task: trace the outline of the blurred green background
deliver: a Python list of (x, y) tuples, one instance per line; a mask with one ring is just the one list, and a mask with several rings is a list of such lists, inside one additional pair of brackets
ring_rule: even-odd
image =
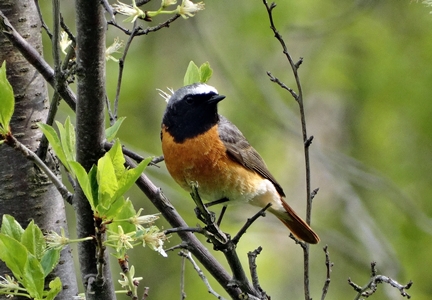
[[(432, 224), (431, 220), (432, 166), (432, 16), (428, 7), (413, 1), (366, 1), (306, 0), (302, 1), (278, 1), (274, 14), (276, 25), (283, 36), (294, 59), (304, 57), (299, 73), (304, 91), (308, 133), (315, 137), (311, 148), (312, 186), (321, 188), (314, 201), (312, 226), (321, 237), (321, 244), (311, 247), (311, 290), (313, 299), (320, 299), (326, 271), (323, 246), (328, 245), (333, 266), (328, 299), (354, 299), (355, 293), (347, 282), (348, 277), (361, 286), (369, 281), (371, 261), (376, 261), (379, 274), (387, 275), (404, 284), (411, 280), (415, 283), (409, 292), (415, 300), (432, 299)], [(220, 111), (240, 128), (253, 146), (260, 152), (273, 174), (283, 186), (290, 204), (303, 215), (305, 210), (304, 162), (298, 106), (288, 93), (269, 81), (265, 71), (270, 71), (293, 89), (295, 85), (289, 65), (270, 29), (265, 8), (261, 1), (222, 1), (205, 1), (206, 9), (189, 20), (180, 19), (159, 32), (135, 38), (126, 60), (118, 115), (127, 117), (119, 133), (122, 143), (144, 155), (161, 155), (159, 131), (165, 103), (156, 89), (177, 88), (182, 86), (184, 73), (190, 60), (199, 64), (208, 61), (215, 71), (210, 83), (227, 97), (220, 105)], [(302, 250), (289, 238), (287, 229), (273, 217), (269, 216), (255, 222), (238, 246), (238, 252), (246, 265), (248, 252), (262, 245), (263, 251), (257, 260), (261, 286), (274, 299), (303, 299)], [(137, 269), (137, 276), (145, 277), (141, 284), (150, 287), (150, 299), (180, 299), (181, 258), (173, 251), (165, 258), (148, 249), (138, 249), (130, 254), (130, 261)], [(193, 212), (194, 205), (188, 194), (177, 187), (162, 162), (159, 167), (147, 168), (147, 175), (160, 187), (191, 226), (198, 223)], [(187, 262), (185, 286), (187, 300), (213, 299), (192, 267)], [(257, 209), (243, 206), (230, 208), (221, 229), (233, 235)], [(109, 99), (114, 99), (118, 73), (118, 64), (109, 60), (107, 64), (107, 87)], [(135, 189), (128, 194), (137, 207), (143, 207), (148, 214), (157, 212), (144, 195)], [(398, 291), (387, 286), (379, 286), (379, 290), (372, 299), (402, 299)], [(69, 27), (74, 28), (73, 3), (62, 1), (62, 10)], [(127, 37), (114, 27), (107, 27), (107, 47), (117, 37), (126, 42)], [(51, 7), (49, 1), (40, 1), (46, 22), (51, 25)], [(151, 24), (139, 20), (141, 27), (153, 26), (165, 20), (165, 16), (156, 16)], [(159, 6), (159, 1), (152, 1), (142, 10), (156, 10)], [(175, 234), (165, 246), (170, 247), (180, 243)], [(224, 290), (211, 279), (214, 290), (226, 297)], [(62, 105), (62, 118), (72, 113), (66, 106)], [(46, 56), (51, 57), (50, 45), (46, 39)], [(121, 271), (113, 261), (113, 275)], [(163, 219), (157, 225), (170, 228)], [(74, 227), (72, 212), (69, 226)], [(214, 254), (225, 264), (219, 252)], [(118, 23), (124, 18), (117, 15)]]

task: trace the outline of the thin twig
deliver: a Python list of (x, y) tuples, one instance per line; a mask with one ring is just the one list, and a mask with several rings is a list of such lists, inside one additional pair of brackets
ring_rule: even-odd
[(311, 194), (311, 200), (313, 200), (319, 191), (319, 188), (317, 188), (313, 190)]
[(38, 13), (41, 23), (42, 28), (44, 28), (46, 32), (50, 39), (52, 39), (52, 34), (49, 29), (49, 28), (45, 22), (44, 21), (40, 8), (39, 2), (38, 0), (34, 0), (35, 2)]
[(65, 23), (63, 18), (61, 14), (60, 15), (60, 24), (63, 30), (67, 33), (68, 37), (72, 42), (72, 47), (75, 48), (76, 44), (76, 39), (74, 35), (66, 23)]
[(173, 233), (184, 232), (190, 232), (203, 233), (203, 229), (198, 227), (197, 228), (189, 227), (175, 227), (177, 228), (172, 228), (164, 230), (164, 233), (165, 235)]
[[(53, 18), (53, 24), (54, 32), (51, 36), (52, 46), (52, 50), (55, 74), (54, 78), (54, 82), (55, 86), (58, 86), (58, 82), (60, 81), (62, 76), (61, 71), (60, 48), (59, 46), (60, 34), (60, 5), (59, 0), (52, 0)], [(49, 108), (46, 124), (51, 125), (53, 122), (58, 109), (59, 102), (61, 98), (56, 91), (50, 104), (50, 110)], [(45, 160), (49, 143), (45, 135), (43, 135), (38, 148), (36, 152), (39, 157), (43, 160)]]
[(382, 283), (386, 283), (398, 289), (403, 297), (410, 299), (411, 297), (406, 291), (412, 286), (413, 282), (409, 281), (405, 286), (401, 284), (389, 277), (382, 275), (377, 275), (376, 267), (376, 263), (372, 261), (371, 266), (371, 278), (367, 284), (362, 287), (353, 282), (349, 277), (348, 282), (354, 289), (358, 293), (354, 299), (354, 300), (358, 300), (362, 297), (367, 298), (372, 295), (377, 291), (378, 284)]
[[(133, 151), (129, 149), (124, 146), (122, 146), (122, 150), (123, 154), (127, 156), (132, 159), (138, 163), (146, 159), (146, 158)], [(164, 160), (163, 154), (162, 156), (158, 156), (153, 158), (149, 164), (151, 166), (155, 166), (159, 167), (156, 165)], [(109, 150), (111, 149), (114, 144), (115, 143), (113, 143), (106, 141), (104, 143), (104, 149), (108, 151)]]
[[(239, 299), (242, 292), (238, 287), (231, 284), (232, 277), (222, 266), (210, 252), (198, 239), (192, 232), (178, 232), (179, 236), (183, 241), (180, 247), (187, 249), (192, 252), (194, 256), (210, 273), (214, 277), (233, 299)], [(137, 181), (138, 186), (161, 213), (165, 219), (169, 222), (172, 227), (189, 227), (178, 213), (169, 200), (162, 192), (160, 188), (156, 187), (145, 174), (141, 174)], [(136, 167), (136, 164), (128, 157), (126, 157), (126, 165), (131, 168)]]
[(333, 265), (332, 261), (331, 263), (329, 256), (328, 247), (327, 245), (323, 248), (325, 255), (325, 263), (327, 272), (326, 275), (326, 279), (323, 287), (322, 292), (321, 300), (324, 300), (328, 292), (329, 286), (330, 286), (331, 278), (330, 278)]
[(12, 147), (16, 150), (21, 152), (28, 160), (32, 161), (45, 173), (55, 186), (61, 195), (64, 200), (71, 204), (72, 202), (73, 194), (70, 193), (66, 187), (62, 182), (40, 158), (33, 152), (24, 145), (17, 140), (12, 134), (8, 134), (5, 138), (5, 144), (6, 144)]
[[(180, 284), (180, 295), (181, 293), (180, 299), (182, 300), (186, 299), (185, 286), (185, 268), (186, 256), (182, 255), (181, 265), (181, 269)], [(188, 253), (190, 253), (189, 251)]]
[(198, 184), (195, 182), (191, 182), (191, 190), (192, 188), (191, 196), (197, 206), (196, 211), (198, 218), (206, 224), (205, 231), (209, 233), (208, 237), (213, 244), (215, 249), (220, 251), (224, 254), (227, 261), (233, 274), (233, 280), (232, 284), (239, 286), (243, 292), (252, 296), (258, 296), (259, 294), (250, 284), (236, 251), (236, 245), (227, 234), (223, 233), (217, 225), (215, 219), (214, 214), (208, 211), (207, 207), (204, 205), (198, 192)]
[(114, 103), (114, 108), (113, 117), (112, 115), (113, 120), (111, 120), (112, 124), (110, 125), (112, 125), (116, 122), (118, 115), (118, 108), (120, 92), (123, 75), (124, 65), (129, 48), (135, 36), (138, 31), (137, 23), (136, 20), (133, 24), (133, 29), (125, 46), (125, 48), (122, 56), (119, 60), (119, 72), (115, 98)]
[(140, 28), (142, 27), (137, 27), (137, 31), (135, 34), (132, 29), (132, 31), (118, 24), (115, 20), (111, 20), (107, 22), (108, 24), (113, 26), (119, 29), (125, 33), (126, 35), (130, 35), (133, 34), (136, 36), (146, 35), (153, 32), (156, 32), (163, 28), (168, 28), (172, 22), (173, 22), (179, 18), (180, 16), (181, 15), (177, 14), (175, 15), (164, 22), (152, 27), (148, 27), (145, 29)]
[(179, 255), (185, 258), (190, 261), (195, 270), (206, 286), (209, 293), (216, 297), (218, 299), (224, 300), (224, 298), (215, 292), (212, 288), (208, 280), (198, 265), (194, 260), (190, 252), (188, 251), (181, 251), (180, 250)]
[(112, 7), (107, 0), (101, 0), (101, 3), (107, 13), (110, 15), (111, 19), (111, 20), (115, 20), (114, 11)]
[(76, 107), (76, 97), (70, 88), (64, 85), (60, 87), (56, 87), (54, 80), (54, 70), (50, 66), (43, 58), (36, 49), (29, 44), (15, 29), (11, 24), (5, 15), (0, 11), (0, 31), (5, 35), (15, 48), (19, 50), (21, 54), (25, 57), (30, 64), (38, 70), (38, 71), (53, 88), (56, 89), (69, 106), (75, 111)]
[[(306, 201), (307, 205), (306, 212), (306, 221), (309, 225), (311, 222), (312, 200), (311, 185), (310, 166), (309, 151), (309, 147), (312, 140), (307, 134), (306, 125), (306, 120), (303, 102), (303, 92), (300, 79), (298, 72), (299, 67), (303, 61), (302, 57), (295, 63), (288, 51), (288, 50), (284, 40), (276, 28), (273, 17), (273, 10), (277, 5), (274, 3), (268, 4), (267, 0), (262, 0), (267, 10), (271, 30), (272, 30), (276, 39), (278, 40), (282, 47), (283, 52), (289, 63), (294, 76), (297, 88), (297, 93), (283, 83), (269, 72), (267, 73), (269, 76), (271, 81), (275, 82), (284, 89), (288, 90), (298, 104), (299, 106), (301, 122), (302, 133), (304, 148), (306, 184)], [(309, 244), (303, 242), (302, 246), (303, 250), (304, 270), (304, 290), (305, 300), (310, 300), (309, 273)]]
[(198, 191), (198, 185), (195, 181), (190, 184), (192, 189), (191, 196), (197, 206), (196, 213), (197, 211), (197, 217), (206, 224), (206, 230), (213, 234), (217, 239), (216, 243), (225, 244), (228, 242), (228, 238), (225, 233), (222, 232), (216, 224), (214, 218), (214, 214), (209, 211), (202, 201)]
[(240, 239), (250, 226), (260, 217), (265, 217), (265, 211), (273, 204), (269, 203), (267, 205), (250, 218), (248, 218), (245, 224), (240, 230), (237, 234), (232, 240), (232, 242), (236, 245), (237, 245)]
[(248, 258), (250, 271), (253, 285), (255, 289), (256, 290), (260, 292), (261, 294), (260, 298), (263, 299), (267, 299), (269, 298), (267, 294), (263, 291), (259, 283), (256, 261), (257, 256), (261, 253), (263, 247), (259, 246), (256, 250), (249, 252), (248, 253)]
[(224, 205), (222, 208), (217, 221), (216, 223), (218, 227), (220, 227), (222, 220), (225, 214), (227, 209), (227, 205)]
[(141, 299), (144, 300), (146, 300), (148, 298), (149, 294), (149, 289), (151, 288), (147, 287), (144, 287), (143, 295)]

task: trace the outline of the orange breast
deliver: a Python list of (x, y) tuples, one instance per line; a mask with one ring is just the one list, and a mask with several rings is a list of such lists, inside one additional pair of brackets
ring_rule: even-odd
[(191, 139), (187, 139), (181, 143), (176, 143), (172, 137), (164, 127), (162, 130), (162, 148), (167, 168), (169, 172), (176, 182), (185, 190), (190, 191), (190, 181), (198, 182), (200, 195), (206, 200), (211, 201), (221, 199), (225, 197), (235, 201), (250, 201), (256, 194), (258, 187), (263, 180), (263, 178), (253, 171), (245, 168), (243, 166), (227, 157), (226, 153), (226, 149), (223, 143), (219, 138), (217, 124), (205, 133)]

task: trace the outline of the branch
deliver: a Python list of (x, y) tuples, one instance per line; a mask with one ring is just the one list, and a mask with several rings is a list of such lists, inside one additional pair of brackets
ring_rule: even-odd
[[(218, 299), (225, 300), (225, 299), (214, 291), (211, 286), (208, 280), (198, 265), (194, 260), (190, 252), (188, 251), (181, 251), (180, 250), (179, 255), (185, 258), (190, 261), (193, 267), (198, 274), (199, 276), (206, 286), (209, 293), (216, 297)], [(184, 292), (184, 289), (182, 289), (182, 296)]]
[(111, 20), (107, 22), (108, 24), (113, 26), (119, 29), (125, 33), (126, 35), (130, 35), (134, 34), (136, 36), (146, 35), (152, 32), (154, 32), (158, 31), (163, 28), (169, 28), (170, 24), (179, 18), (180, 16), (181, 15), (177, 14), (175, 15), (164, 22), (152, 27), (148, 27), (145, 29), (140, 28), (142, 27), (137, 27), (137, 32), (134, 33), (135, 29), (133, 30), (132, 31), (119, 25), (115, 20)]
[(10, 23), (6, 16), (0, 11), (0, 30), (9, 40), (20, 52), (27, 60), (30, 64), (34, 66), (38, 71), (45, 79), (62, 97), (71, 108), (75, 111), (76, 105), (76, 97), (70, 88), (65, 85), (60, 86), (56, 88), (54, 77), (54, 71), (46, 61), (42, 57), (37, 50), (32, 47), (15, 29)]
[(64, 200), (71, 204), (72, 202), (73, 194), (71, 194), (63, 183), (40, 158), (23, 144), (18, 141), (11, 133), (5, 137), (5, 143), (23, 154), (25, 158), (29, 160), (34, 162), (49, 178), (55, 186), (61, 195)]
[(235, 245), (237, 245), (240, 239), (249, 227), (260, 217), (265, 217), (265, 212), (271, 205), (271, 203), (268, 203), (268, 204), (252, 217), (247, 219), (246, 223), (245, 224), (240, 230), (237, 234), (232, 240)]
[(259, 247), (255, 250), (251, 252), (248, 252), (248, 255), (249, 265), (252, 281), (254, 288), (261, 293), (261, 298), (266, 299), (270, 299), (270, 297), (265, 293), (267, 292), (263, 291), (259, 283), (257, 271), (256, 259), (259, 254), (261, 253), (262, 249), (261, 245), (260, 247)]
[(410, 281), (405, 285), (400, 284), (396, 281), (389, 277), (382, 275), (376, 275), (376, 262), (371, 262), (371, 273), (372, 273), (370, 281), (363, 287), (359, 286), (348, 278), (348, 282), (354, 289), (358, 293), (354, 299), (359, 300), (362, 296), (367, 298), (372, 295), (376, 292), (378, 287), (377, 285), (381, 283), (386, 283), (398, 289), (403, 297), (410, 299), (411, 297), (405, 290), (409, 289), (414, 282)]
[(325, 263), (327, 271), (326, 276), (326, 280), (323, 287), (322, 292), (323, 290), (321, 300), (324, 300), (328, 292), (328, 291), (330, 284), (331, 279), (330, 278), (331, 273), (333, 265), (332, 261), (331, 263), (329, 256), (328, 247), (327, 245), (323, 248), (325, 255)]
[(123, 75), (124, 66), (126, 57), (130, 46), (135, 36), (138, 31), (138, 27), (136, 27), (136, 20), (133, 25), (133, 29), (132, 34), (130, 34), (129, 38), (125, 46), (125, 48), (122, 56), (119, 60), (119, 70), (118, 81), (117, 85), (115, 98), (114, 102), (114, 106), (113, 123), (117, 120), (118, 115), (118, 105), (119, 101), (120, 91)]
[[(274, 3), (268, 4), (267, 0), (262, 0), (267, 10), (271, 30), (273, 31), (275, 37), (281, 45), (284, 53), (289, 63), (294, 76), (297, 88), (297, 93), (295, 92), (284, 84), (276, 77), (272, 76), (270, 72), (267, 72), (271, 81), (275, 82), (284, 89), (288, 90), (299, 106), (304, 150), (306, 182), (306, 201), (307, 205), (306, 212), (306, 221), (310, 226), (311, 220), (312, 204), (311, 181), (310, 170), (309, 147), (313, 137), (308, 137), (306, 127), (306, 120), (303, 102), (303, 92), (298, 72), (298, 70), (303, 61), (302, 57), (295, 63), (289, 53), (284, 40), (276, 28), (273, 18), (273, 10), (277, 5)], [(304, 243), (302, 244), (304, 261), (304, 290), (305, 300), (310, 300), (309, 273), (309, 244)]]
[[(231, 277), (222, 266), (202, 243), (195, 237), (193, 233), (186, 231), (179, 231), (178, 234), (184, 243), (184, 248), (187, 248), (221, 285), (233, 299), (238, 299), (242, 292), (238, 287), (230, 285), (231, 281)], [(188, 226), (159, 188), (154, 185), (143, 173), (136, 183), (162, 215), (168, 221), (172, 227), (181, 227), (186, 228)], [(126, 165), (131, 168), (135, 167), (136, 165), (130, 158), (126, 157)]]
[[(103, 147), (105, 136), (104, 100), (106, 96), (105, 77), (106, 73), (105, 66), (105, 47), (106, 21), (104, 17), (104, 11), (99, 1), (75, 0), (77, 32), (76, 50), (77, 74), (77, 92), (76, 119), (76, 159), (88, 172), (104, 153)], [(91, 290), (86, 292), (86, 299), (90, 300), (103, 299), (115, 299), (114, 287), (109, 266), (108, 254), (102, 245), (104, 237), (102, 232), (96, 231), (92, 209), (81, 188), (78, 185), (73, 202), (77, 220), (77, 237), (101, 235), (101, 240), (98, 248), (95, 244), (81, 243), (78, 248), (81, 273), (84, 283), (87, 275), (98, 274), (95, 278), (89, 276), (88, 281), (92, 281), (90, 285)], [(96, 255), (99, 260), (94, 260)]]
[(207, 225), (203, 228), (210, 233), (209, 238), (215, 249), (220, 251), (224, 254), (227, 261), (233, 274), (233, 283), (239, 286), (243, 291), (252, 296), (262, 297), (258, 291), (257, 291), (250, 285), (236, 251), (236, 246), (241, 236), (246, 230), (269, 206), (263, 209), (247, 222), (237, 235), (235, 239), (231, 239), (230, 236), (222, 232), (218, 226), (215, 219), (214, 213), (209, 212), (206, 205), (204, 205), (198, 192), (198, 184), (192, 181), (191, 186), (192, 190), (191, 195), (197, 206), (196, 210), (197, 212), (197, 217)]

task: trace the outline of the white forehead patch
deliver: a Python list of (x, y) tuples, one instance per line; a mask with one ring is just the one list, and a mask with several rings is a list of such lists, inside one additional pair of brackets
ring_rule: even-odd
[(218, 91), (212, 86), (211, 86), (204, 84), (201, 84), (194, 86), (192, 90), (194, 94), (207, 94), (213, 92), (217, 94), (218, 94)]

